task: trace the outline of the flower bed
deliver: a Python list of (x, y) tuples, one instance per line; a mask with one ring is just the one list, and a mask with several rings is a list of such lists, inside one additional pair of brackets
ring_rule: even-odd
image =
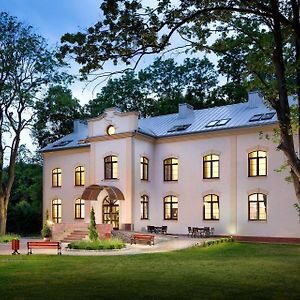
[(103, 240), (91, 241), (87, 241), (73, 242), (69, 244), (68, 248), (72, 249), (89, 250), (103, 250), (116, 249), (120, 249), (125, 247), (125, 243), (119, 239), (112, 239), (110, 240)]

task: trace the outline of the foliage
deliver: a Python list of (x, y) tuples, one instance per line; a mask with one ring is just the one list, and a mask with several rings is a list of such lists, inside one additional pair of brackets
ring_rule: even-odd
[[(32, 155), (25, 145), (21, 145), (19, 149), (18, 161), (17, 161), (15, 169), (15, 178), (10, 197), (10, 200), (8, 208), (8, 218), (7, 227), (8, 231), (28, 235), (28, 234), (39, 233), (42, 226), (42, 167), (40, 163), (36, 163), (36, 155)], [(7, 167), (4, 171), (4, 182), (7, 182), (8, 174), (7, 175), (8, 170)]]
[(69, 244), (68, 248), (72, 249), (91, 250), (100, 250), (119, 249), (124, 248), (125, 246), (124, 242), (119, 239), (112, 239), (108, 240), (101, 240), (87, 241), (73, 242)]
[(41, 234), (43, 238), (47, 237), (51, 237), (52, 234), (51, 229), (48, 223), (49, 221), (49, 215), (48, 210), (46, 210), (45, 215), (45, 221), (44, 219), (43, 227), (41, 231)]
[(79, 300), (83, 298), (92, 299), (101, 295), (105, 295), (105, 299), (267, 299), (298, 299), (300, 292), (299, 256), (300, 246), (244, 243), (224, 243), (211, 247), (194, 247), (186, 250), (161, 253), (130, 255), (99, 255), (81, 256), (39, 255), (35, 254), (31, 256), (22, 255), (17, 257), (1, 256), (0, 261), (0, 294), (4, 295), (4, 299), (45, 299), (45, 288), (47, 288), (47, 294), (46, 298), (55, 299), (64, 295), (64, 299)]
[[(182, 0), (173, 2), (169, 0), (157, 0), (155, 7), (151, 6), (146, 2), (126, 0), (104, 0), (101, 5), (103, 15), (99, 21), (84, 32), (79, 32), (75, 34), (66, 34), (62, 37), (61, 58), (71, 54), (82, 66), (80, 70), (84, 78), (98, 70), (103, 68), (106, 62), (112, 62), (116, 65), (122, 63), (135, 69), (137, 65), (145, 55), (168, 52), (178, 48), (185, 49), (189, 52), (204, 51), (215, 52), (225, 64), (219, 64), (220, 70), (228, 72), (228, 66), (233, 66), (231, 77), (236, 86), (246, 78), (254, 86), (262, 91), (270, 106), (276, 110), (278, 121), (280, 137), (279, 149), (283, 152), (288, 162), (298, 200), (300, 204), (300, 160), (293, 140), (293, 129), (297, 128), (299, 134), (299, 102), (297, 106), (297, 117), (293, 120), (288, 101), (288, 95), (293, 94), (300, 98), (300, 16), (298, 0), (279, 1), (245, 0), (232, 1), (228, 0), (209, 1), (205, 0)], [(177, 47), (171, 44), (174, 36), (179, 37), (186, 43)], [(245, 93), (243, 87), (240, 93)], [(223, 95), (220, 89), (219, 94)]]
[[(15, 175), (15, 167), (18, 151), (20, 144), (21, 133), (32, 124), (34, 103), (44, 88), (48, 85), (58, 82), (64, 78), (64, 75), (58, 71), (61, 64), (55, 58), (54, 52), (49, 50), (43, 38), (32, 31), (32, 27), (20, 22), (15, 18), (2, 11), (0, 14), (0, 53), (1, 57), (0, 64), (0, 234), (4, 234), (6, 230), (7, 210)], [(8, 168), (5, 170), (6, 174), (4, 177), (4, 158), (8, 157)]]
[(37, 101), (35, 104), (36, 115), (32, 129), (32, 134), (40, 148), (44, 147), (48, 144), (72, 132), (73, 128), (73, 120), (83, 118), (82, 109), (79, 103), (78, 99), (72, 97), (72, 93), (71, 90), (63, 86), (58, 85), (50, 87), (42, 99)]
[(222, 238), (213, 240), (205, 241), (203, 242), (202, 246), (205, 247), (213, 245), (216, 245), (220, 243), (225, 243), (232, 242), (235, 240), (231, 237), (229, 238)]
[(11, 242), (11, 240), (15, 239), (20, 240), (21, 236), (20, 238), (20, 235), (12, 234), (8, 234), (0, 236), (0, 243), (7, 243)]
[(88, 228), (89, 232), (89, 237), (90, 241), (97, 241), (99, 239), (99, 235), (96, 227), (95, 214), (94, 209), (92, 206), (90, 213), (90, 224)]

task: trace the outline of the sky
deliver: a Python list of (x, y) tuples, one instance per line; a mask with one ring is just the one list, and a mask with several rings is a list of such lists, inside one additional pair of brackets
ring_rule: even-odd
[[(32, 26), (36, 32), (45, 38), (50, 47), (54, 47), (59, 45), (61, 36), (67, 32), (72, 33), (83, 30), (96, 22), (101, 16), (100, 5), (102, 0), (18, 0), (0, 0), (0, 12), (4, 11), (18, 18), (18, 20)], [(81, 82), (77, 82), (70, 87), (74, 95), (83, 104), (95, 96), (97, 89), (93, 92), (94, 86), (89, 86), (85, 89), (86, 83)], [(78, 75), (78, 68), (75, 63), (72, 63), (72, 67), (70, 73)]]

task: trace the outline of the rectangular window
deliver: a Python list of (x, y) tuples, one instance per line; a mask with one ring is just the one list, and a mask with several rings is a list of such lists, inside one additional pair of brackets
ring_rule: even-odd
[(140, 179), (142, 180), (146, 180), (146, 181), (148, 180), (149, 166), (149, 162), (148, 158), (144, 157), (141, 157), (140, 162)]
[(164, 160), (164, 181), (178, 181), (178, 159), (176, 158), (169, 158)]

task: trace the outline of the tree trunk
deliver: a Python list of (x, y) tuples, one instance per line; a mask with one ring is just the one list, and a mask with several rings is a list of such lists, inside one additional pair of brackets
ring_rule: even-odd
[(6, 228), (7, 212), (8, 204), (7, 197), (2, 195), (1, 197), (0, 195), (0, 236), (6, 234)]

